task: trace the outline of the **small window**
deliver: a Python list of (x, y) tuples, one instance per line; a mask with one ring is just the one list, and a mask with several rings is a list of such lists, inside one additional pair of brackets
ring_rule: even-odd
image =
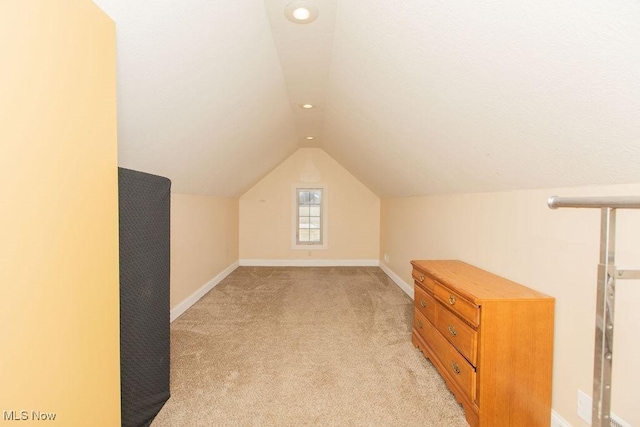
[(297, 214), (296, 245), (323, 245), (323, 223), (322, 218), (323, 190), (320, 189), (296, 188), (297, 200)]

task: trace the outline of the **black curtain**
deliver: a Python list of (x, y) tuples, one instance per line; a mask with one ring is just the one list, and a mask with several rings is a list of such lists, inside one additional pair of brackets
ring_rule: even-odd
[(121, 397), (122, 427), (148, 426), (170, 396), (169, 382), (170, 350), (169, 326), (170, 322), (169, 290), (170, 272), (170, 193), (171, 181), (166, 178), (119, 167), (120, 311), (121, 376)]

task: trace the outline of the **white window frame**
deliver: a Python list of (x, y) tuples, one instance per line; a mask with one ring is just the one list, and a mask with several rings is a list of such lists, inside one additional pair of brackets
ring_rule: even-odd
[[(328, 193), (326, 184), (312, 183), (299, 183), (292, 186), (292, 205), (291, 227), (292, 231), (291, 238), (292, 249), (299, 250), (322, 250), (328, 248)], [(302, 244), (298, 242), (298, 189), (318, 189), (322, 190), (321, 207), (321, 244), (316, 243)]]

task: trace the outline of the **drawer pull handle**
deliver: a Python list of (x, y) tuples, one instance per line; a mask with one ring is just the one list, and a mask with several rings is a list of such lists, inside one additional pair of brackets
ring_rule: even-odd
[(456, 374), (460, 374), (461, 371), (457, 363), (456, 362), (451, 362), (453, 363), (451, 365), (453, 370)]
[(424, 282), (425, 277), (424, 275), (420, 275), (420, 282)]
[(448, 328), (449, 331), (452, 336), (455, 337), (457, 336), (457, 331), (453, 325), (449, 325)]
[(449, 298), (449, 303), (450, 305), (454, 305), (455, 304), (457, 300), (455, 296), (451, 294)]
[(419, 328), (423, 328), (423, 324), (420, 319), (419, 321), (418, 319), (418, 324)]
[(426, 302), (423, 300), (421, 300), (420, 303), (423, 308), (426, 308)]

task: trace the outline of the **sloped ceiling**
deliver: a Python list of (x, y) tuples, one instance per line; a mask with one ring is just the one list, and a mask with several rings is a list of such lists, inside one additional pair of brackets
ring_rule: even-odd
[(238, 196), (297, 149), (297, 135), (282, 73), (263, 1), (224, 0), (95, 0), (97, 4), (116, 22), (118, 66), (118, 137), (120, 166), (165, 176), (171, 179), (173, 192), (225, 196)]
[[(283, 10), (288, 0), (163, 0), (95, 0), (118, 24), (119, 155), (120, 165), (170, 177), (177, 192), (229, 196), (240, 195), (299, 146), (318, 146), (327, 152), (381, 197), (612, 183), (640, 182), (640, 3), (636, 1), (468, 1), (308, 0), (319, 6), (319, 19), (305, 26), (286, 21)], [(303, 112), (298, 105), (309, 102), (317, 107)]]

